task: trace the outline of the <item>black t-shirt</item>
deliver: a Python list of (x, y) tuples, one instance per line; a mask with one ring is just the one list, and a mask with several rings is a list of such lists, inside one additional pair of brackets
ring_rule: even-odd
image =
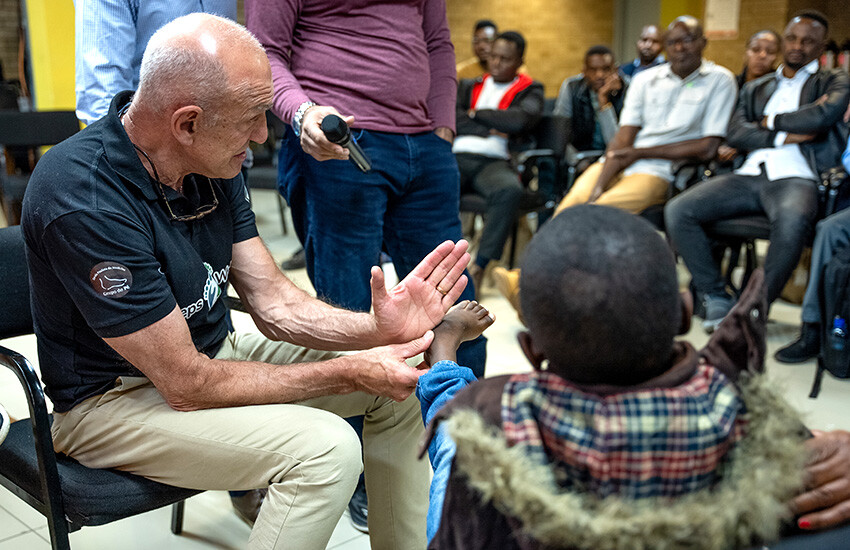
[[(116, 113), (131, 99), (129, 91), (116, 95), (107, 116), (47, 152), (39, 162), (29, 182), (24, 201), (22, 221), (30, 273), (32, 307), (42, 376), (56, 411), (64, 412), (85, 399), (109, 390), (117, 377), (143, 375), (101, 339), (131, 334), (163, 318), (179, 304), (198, 350), (214, 356), (227, 333), (226, 307), (220, 298), (226, 291), (233, 244), (258, 235), (242, 175), (230, 180), (212, 179), (193, 174), (184, 178), (184, 196), (155, 182), (142, 165)], [(217, 209), (193, 222), (172, 220), (162, 193), (176, 216), (187, 215), (218, 199)]]

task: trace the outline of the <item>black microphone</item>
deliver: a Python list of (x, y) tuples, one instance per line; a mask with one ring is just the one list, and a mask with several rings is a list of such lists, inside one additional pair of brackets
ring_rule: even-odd
[(371, 162), (369, 158), (362, 149), (351, 134), (348, 126), (342, 118), (333, 114), (326, 115), (321, 123), (321, 128), (326, 138), (331, 142), (348, 149), (350, 154), (350, 159), (363, 173), (368, 172), (371, 168)]

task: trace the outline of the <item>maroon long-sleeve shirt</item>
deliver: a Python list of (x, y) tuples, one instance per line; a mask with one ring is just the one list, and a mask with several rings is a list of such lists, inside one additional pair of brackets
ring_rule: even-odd
[(445, 0), (246, 0), (246, 24), (266, 49), (272, 69), (274, 88), (274, 111), (284, 122), (290, 122), (299, 106), (306, 100), (335, 107), (342, 115), (355, 115), (354, 127), (398, 133), (416, 133), (444, 126), (455, 130), (456, 79), (454, 51), (446, 19)]

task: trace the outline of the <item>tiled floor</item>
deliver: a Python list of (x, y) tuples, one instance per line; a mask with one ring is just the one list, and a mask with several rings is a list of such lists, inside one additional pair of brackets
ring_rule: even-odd
[[(227, 494), (223, 492), (206, 492), (190, 499), (186, 506), (184, 535), (174, 537), (169, 530), (170, 510), (163, 509), (101, 527), (84, 529), (70, 535), (74, 550), (95, 549), (234, 549), (245, 548), (250, 529), (232, 514)], [(850, 401), (846, 398), (850, 383), (826, 376), (820, 397), (816, 401), (807, 398), (815, 368), (813, 361), (800, 366), (781, 365), (769, 357), (767, 374), (783, 383), (788, 399), (806, 415), (809, 426), (820, 429), (850, 429)], [(489, 339), (487, 373), (493, 375), (528, 369), (514, 337), (521, 326), (511, 308), (493, 287), (485, 284), (480, 300), (497, 316), (497, 322), (486, 332)], [(0, 550), (37, 550), (50, 548), (46, 523), (40, 515), (4, 489), (0, 488)], [(275, 197), (272, 191), (254, 191), (254, 198), (260, 232), (278, 262), (298, 246), (294, 235), (283, 236)], [(799, 318), (799, 307), (778, 303), (773, 307), (768, 332), (768, 354), (795, 337)], [(26, 417), (26, 404), (17, 382), (7, 370), (0, 371), (0, 401), (14, 417)], [(350, 550), (369, 549), (368, 537), (355, 531), (345, 515), (335, 530), (328, 548)], [(34, 337), (21, 337), (0, 342), (32, 359), (36, 357)], [(696, 324), (687, 337), (698, 347), (705, 342), (706, 337)], [(289, 274), (300, 286), (309, 287), (309, 282), (303, 269)], [(251, 322), (245, 315), (235, 320), (241, 329), (250, 328)]]

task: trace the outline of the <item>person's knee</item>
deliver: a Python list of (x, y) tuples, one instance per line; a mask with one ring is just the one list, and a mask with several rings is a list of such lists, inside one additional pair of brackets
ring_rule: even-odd
[(664, 219), (666, 228), (669, 234), (677, 232), (679, 228), (688, 223), (689, 215), (691, 211), (690, 204), (686, 195), (679, 195), (667, 203), (664, 208)]
[(312, 422), (304, 428), (311, 434), (309, 438), (312, 442), (310, 449), (302, 450), (300, 463), (298, 467), (299, 473), (307, 483), (321, 485), (333, 485), (339, 483), (354, 483), (363, 469), (362, 452), (359, 438), (354, 430), (342, 418), (334, 417), (330, 421)]

